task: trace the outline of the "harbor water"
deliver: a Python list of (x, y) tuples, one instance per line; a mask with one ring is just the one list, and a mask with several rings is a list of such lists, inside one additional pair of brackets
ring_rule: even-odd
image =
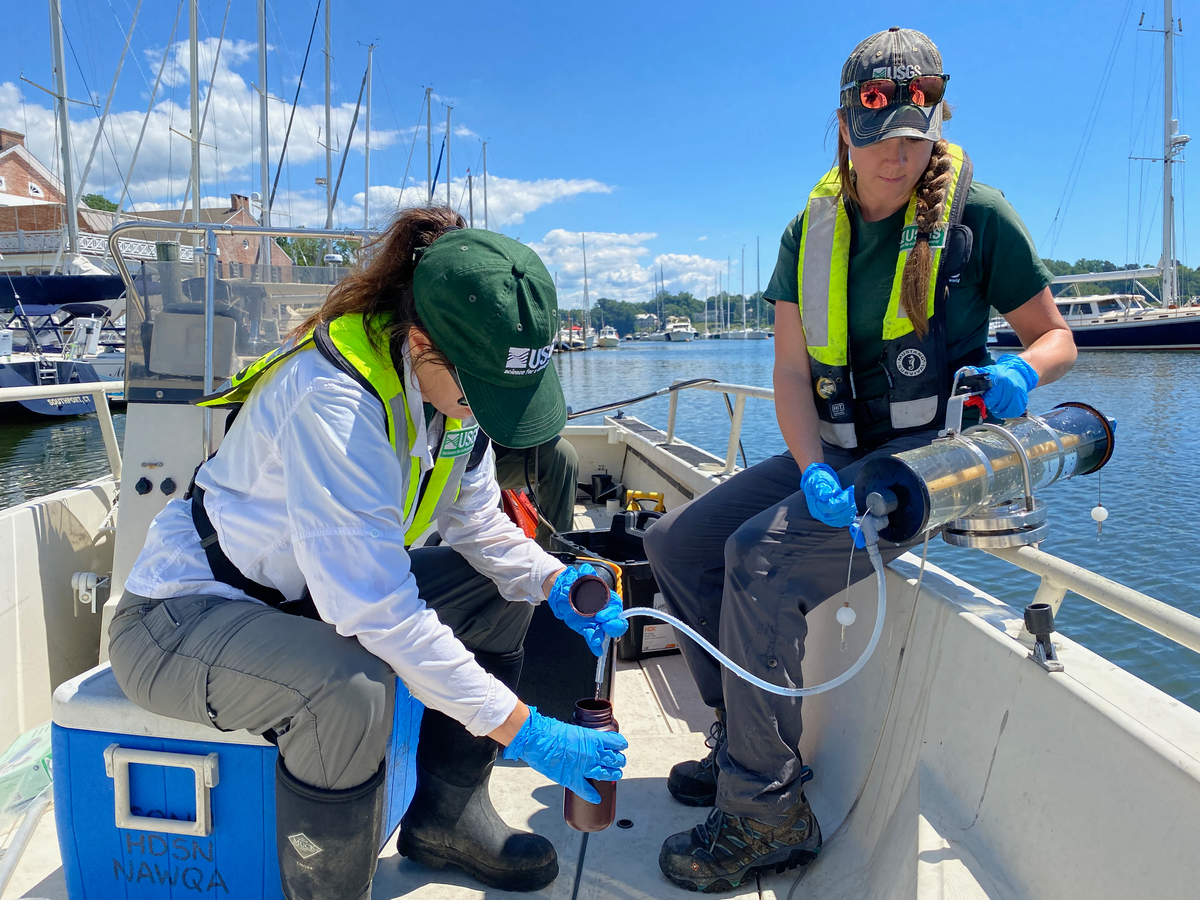
[[(1050, 487), (1043, 497), (1049, 505), (1051, 529), (1042, 549), (1196, 615), (1200, 615), (1195, 539), (1190, 526), (1200, 467), (1200, 435), (1189, 416), (1200, 395), (1200, 353), (1082, 353), (1073, 371), (1061, 381), (1035, 390), (1030, 409), (1039, 413), (1067, 400), (1086, 402), (1117, 421), (1116, 453), (1100, 476), (1088, 476)], [(771, 386), (774, 355), (773, 341), (701, 341), (677, 344), (626, 341), (619, 348), (555, 356), (568, 404), (578, 410), (642, 394), (679, 380), (707, 377), (730, 383)], [(107, 465), (97, 420), (93, 417), (38, 425), (0, 425), (0, 507), (11, 506), (106, 473)], [(1200, 661), (1196, 654), (1073, 594), (1068, 594), (1058, 617), (1058, 630), (1183, 702), (1200, 709)], [(951, 547), (938, 537), (930, 541), (929, 560), (1019, 609), (1032, 600), (1039, 579), (983, 552)], [(723, 457), (729, 435), (729, 413), (720, 394), (687, 390), (679, 401), (678, 436)], [(770, 402), (749, 399), (741, 438), (748, 465), (785, 450)], [(626, 412), (665, 429), (669, 399), (662, 397), (627, 408)], [(1090, 512), (1100, 498), (1110, 514), (1099, 538)], [(600, 423), (602, 416), (575, 419), (577, 424)], [(123, 434), (123, 416), (117, 416), (117, 432)]]

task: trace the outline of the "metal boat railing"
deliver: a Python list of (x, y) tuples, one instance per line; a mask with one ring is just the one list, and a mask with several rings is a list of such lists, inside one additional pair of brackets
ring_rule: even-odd
[(119, 482), (121, 477), (122, 465), (120, 449), (107, 399), (107, 392), (113, 389), (112, 382), (89, 382), (73, 384), (15, 387), (0, 387), (0, 403), (13, 401), (32, 400), (47, 400), (69, 396), (92, 396), (100, 426), (111, 471), (115, 479)]
[[(740, 446), (740, 439), (747, 397), (774, 401), (774, 389), (715, 382), (689, 384), (678, 390), (673, 390), (670, 395), (668, 418), (667, 443), (674, 442), (679, 398), (683, 389), (690, 389), (721, 393), (725, 398), (730, 415), (731, 425), (729, 440), (722, 474), (732, 474), (736, 465), (736, 456)], [(734, 398), (730, 407), (730, 398), (731, 394)], [(743, 464), (746, 456), (743, 451)]]
[[(983, 551), (1038, 576), (1041, 580), (1033, 602), (1050, 604), (1056, 615), (1067, 591), (1072, 592), (1112, 611), (1178, 644), (1200, 653), (1200, 619), (1165, 603), (1077, 565), (1030, 546), (1020, 548), (994, 549)], [(747, 397), (774, 401), (774, 389), (715, 382), (682, 385), (671, 392), (668, 415), (667, 444), (674, 442), (680, 394), (685, 390), (700, 390), (721, 393), (727, 399), (734, 397), (730, 411), (731, 424), (723, 474), (731, 474), (735, 469)]]

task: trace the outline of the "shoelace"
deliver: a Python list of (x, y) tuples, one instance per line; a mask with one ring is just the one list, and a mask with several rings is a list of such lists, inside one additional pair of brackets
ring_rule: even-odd
[(715, 720), (710, 727), (709, 735), (705, 740), (705, 745), (712, 750), (715, 750), (726, 741), (726, 728), (723, 722), (719, 720)]

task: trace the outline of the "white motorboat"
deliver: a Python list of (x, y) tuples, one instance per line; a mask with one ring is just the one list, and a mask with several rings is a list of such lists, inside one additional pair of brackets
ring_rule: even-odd
[(599, 348), (620, 348), (621, 339), (616, 329), (612, 326), (604, 326), (601, 331), (596, 343)]
[[(1022, 613), (910, 552), (883, 569), (884, 614), (878, 615), (876, 580), (858, 582), (809, 614), (804, 674), (808, 686), (839, 676), (879, 634), (878, 648), (843, 686), (805, 699), (801, 752), (817, 776), (805, 789), (826, 835), (824, 852), (804, 872), (767, 873), (724, 895), (739, 900), (856, 900), (860, 898), (1191, 897), (1200, 883), (1200, 858), (1192, 846), (1200, 828), (1200, 714), (1058, 632), (1049, 650), (1022, 630)], [(76, 676), (104, 662), (108, 620), (152, 518), (221, 438), (222, 416), (166, 399), (207, 388), (193, 363), (211, 357), (218, 380), (242, 364), (230, 329), (217, 317), (212, 335), (152, 308), (149, 323), (169, 353), (127, 370), (128, 413), (123, 464), (105, 407), (100, 410), (113, 474), (0, 512), (0, 629), (9, 651), (0, 656), (0, 746), (48, 719), (56, 686), (60, 710), (83, 684)], [(670, 799), (664, 781), (672, 763), (704, 754), (704, 733), (712, 720), (678, 655), (618, 662), (609, 690), (631, 749), (617, 798), (620, 826), (583, 836), (562, 822), (562, 790), (525, 766), (498, 766), (493, 777), (492, 799), (508, 822), (544, 833), (557, 847), (561, 873), (544, 898), (683, 898), (657, 870), (658, 848), (668, 834), (694, 826), (704, 814)], [(669, 510), (703, 494), (738, 471), (736, 454), (745, 405), (774, 399), (769, 388), (705, 382), (689, 389), (722, 392), (736, 402), (725, 460), (681, 439), (691, 422), (684, 390), (673, 391), (668, 432), (627, 414), (563, 429), (579, 454), (581, 473), (607, 473), (631, 490), (657, 492)], [(22, 830), (9, 895), (69, 899), (63, 865), (74, 873), (90, 846), (123, 890), (140, 872), (123, 864), (127, 837), (134, 852), (173, 835), (117, 828), (115, 783), (99, 758), (88, 763), (86, 794), (113, 822), (82, 840), (56, 835), (59, 809), (25, 806), (33, 824)], [(1068, 589), (1199, 651), (1200, 620), (1030, 546), (986, 551), (1043, 579), (1027, 596), (1056, 609)], [(482, 888), (449, 870), (428, 870), (399, 857), (389, 839), (382, 854), (372, 897), (455, 900), (481, 896)], [(1024, 449), (1037, 485), (1096, 464), (1081, 457), (1083, 440), (1046, 439)], [(216, 830), (233, 815), (260, 822), (264, 796), (230, 798), (216, 777), (179, 795), (211, 797)], [(991, 435), (989, 472), (986, 489), (971, 511), (994, 516), (999, 481), (1020, 484), (1007, 443)], [(134, 715), (149, 730), (124, 742), (139, 747), (170, 723), (139, 713), (120, 696), (110, 697), (115, 718)], [(191, 753), (215, 753), (214, 767), (252, 734), (226, 732), (212, 745), (201, 742)], [(576, 507), (576, 528), (606, 529), (613, 513), (589, 504)], [(216, 832), (204, 856), (227, 873), (238, 851)], [(844, 636), (835, 615), (847, 603), (858, 613)], [(1033, 436), (1038, 422), (1023, 418), (1007, 424)], [(103, 731), (115, 727), (111, 718), (86, 726)], [(580, 674), (559, 668), (552, 681)], [(545, 687), (534, 679), (522, 693)]]
[(665, 340), (669, 342), (689, 342), (693, 340), (695, 333), (689, 319), (685, 317), (669, 317), (665, 332)]

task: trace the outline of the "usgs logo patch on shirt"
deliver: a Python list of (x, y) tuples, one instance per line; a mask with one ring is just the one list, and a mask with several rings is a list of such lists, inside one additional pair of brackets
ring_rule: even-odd
[(479, 426), (475, 425), (464, 428), (448, 430), (445, 435), (438, 456), (440, 458), (457, 458), (471, 453), (475, 445), (479, 430)]
[(552, 344), (542, 348), (521, 348), (513, 347), (509, 348), (505, 370), (505, 374), (512, 375), (526, 375), (535, 374), (543, 369), (549, 364), (552, 354)]

